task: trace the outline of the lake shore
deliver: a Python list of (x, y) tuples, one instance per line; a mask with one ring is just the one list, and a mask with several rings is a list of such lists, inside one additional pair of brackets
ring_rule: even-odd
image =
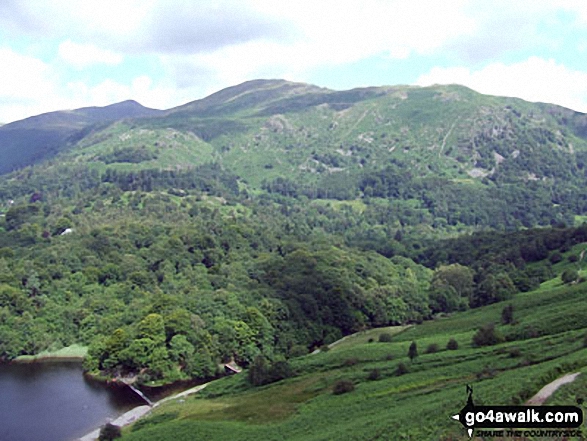
[[(205, 383), (168, 397), (162, 399), (158, 401), (152, 406), (144, 405), (136, 407), (121, 415), (109, 423), (121, 427), (127, 426), (148, 414), (153, 409), (157, 407), (161, 404), (168, 401), (179, 399), (198, 392), (206, 387), (210, 383)], [(76, 440), (77, 441), (94, 441), (98, 439), (100, 431), (100, 427)]]

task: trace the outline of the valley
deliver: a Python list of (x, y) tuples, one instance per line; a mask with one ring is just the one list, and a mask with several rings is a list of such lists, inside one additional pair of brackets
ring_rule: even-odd
[[(132, 376), (143, 389), (194, 379), (212, 382), (198, 394), (160, 405), (148, 417), (125, 429), (123, 439), (157, 440), (231, 437), (235, 439), (462, 439), (462, 426), (448, 418), (465, 404), (467, 383), (474, 386), (476, 404), (522, 404), (550, 382), (568, 373), (585, 372), (587, 315), (584, 305), (587, 239), (586, 115), (557, 106), (480, 94), (461, 86), (387, 86), (338, 91), (281, 80), (254, 80), (172, 109), (157, 111), (132, 102), (41, 115), (0, 126), (0, 358), (5, 361), (53, 354), (82, 353), (86, 374), (104, 381)], [(549, 397), (547, 403), (573, 403), (585, 390), (584, 374)], [(224, 377), (227, 362), (245, 368), (242, 374)]]

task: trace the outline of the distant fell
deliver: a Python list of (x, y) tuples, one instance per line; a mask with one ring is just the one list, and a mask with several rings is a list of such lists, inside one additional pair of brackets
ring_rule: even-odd
[(97, 128), (114, 121), (127, 118), (148, 117), (160, 115), (162, 111), (145, 107), (135, 101), (130, 100), (102, 107), (89, 107), (72, 110), (49, 112), (0, 126), (0, 173), (5, 173), (18, 168), (36, 163), (42, 160), (53, 156)]

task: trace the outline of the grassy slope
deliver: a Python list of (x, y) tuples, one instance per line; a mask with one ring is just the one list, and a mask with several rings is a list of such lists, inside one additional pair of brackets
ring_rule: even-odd
[[(391, 343), (366, 343), (361, 339), (349, 339), (331, 351), (292, 360), (299, 376), (276, 384), (254, 389), (247, 388), (244, 375), (223, 379), (213, 383), (200, 395), (159, 407), (138, 431), (129, 429), (123, 438), (129, 440), (222, 440), (228, 437), (233, 440), (286, 440), (447, 439), (465, 439), (463, 429), (448, 417), (462, 408), (466, 398), (465, 384), (473, 384), (476, 404), (517, 404), (525, 401), (544, 385), (565, 372), (587, 370), (587, 348), (583, 348), (583, 336), (587, 328), (587, 304), (584, 300), (587, 285), (546, 289), (517, 295), (511, 302), (515, 309), (516, 325), (499, 325), (500, 332), (514, 340), (490, 347), (472, 348), (471, 338), (477, 328), (487, 322), (499, 322), (504, 304), (497, 304), (412, 327), (396, 335)], [(351, 379), (357, 386), (352, 393), (336, 396), (331, 393), (332, 384), (339, 379)], [(412, 340), (417, 342), (421, 354), (412, 364), (407, 357), (407, 350)], [(573, 385), (562, 388), (553, 399), (571, 404), (567, 399), (573, 395)], [(444, 349), (449, 338), (456, 338), (460, 348), (452, 352)], [(409, 373), (397, 377), (395, 371), (400, 361), (408, 366)], [(377, 381), (367, 381), (367, 374), (378, 368), (382, 377)], [(439, 353), (424, 354), (430, 343), (439, 345)], [(164, 423), (152, 424), (165, 419)]]

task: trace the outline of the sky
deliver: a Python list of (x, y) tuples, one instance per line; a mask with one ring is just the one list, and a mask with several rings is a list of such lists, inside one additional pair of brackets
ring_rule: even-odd
[(257, 78), (280, 78), (341, 90), (357, 87), (405, 84), (425, 86), (435, 84), (461, 84), (486, 94), (520, 97), (525, 100), (555, 103), (587, 114), (587, 1), (583, 0), (313, 0), (199, 0), (1, 0), (0, 5), (0, 124), (49, 111), (106, 105), (132, 98), (148, 107), (166, 109), (199, 99), (223, 88)]

